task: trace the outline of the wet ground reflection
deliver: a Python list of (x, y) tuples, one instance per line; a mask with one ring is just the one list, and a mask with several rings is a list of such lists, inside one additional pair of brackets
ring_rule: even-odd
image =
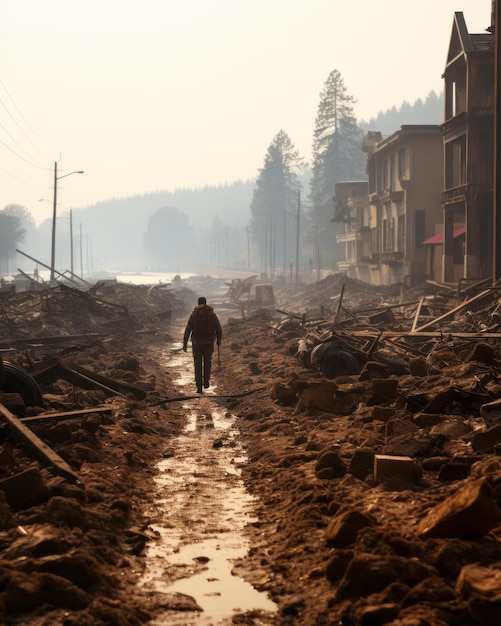
[[(237, 440), (236, 419), (234, 415), (221, 413), (217, 403), (210, 398), (216, 390), (211, 387), (199, 398), (185, 404), (188, 420), (184, 432), (169, 444), (169, 455), (158, 464), (158, 496), (150, 515), (154, 522), (149, 525), (158, 535), (158, 540), (150, 545), (147, 555), (148, 564), (141, 584), (145, 589), (167, 594), (183, 594), (191, 597), (203, 611), (167, 611), (151, 625), (207, 626), (229, 624), (234, 614), (256, 611), (272, 614), (277, 606), (264, 594), (259, 592), (244, 580), (232, 574), (232, 564), (247, 553), (249, 547), (244, 534), (245, 525), (252, 522), (252, 498), (245, 490), (239, 475), (238, 465), (246, 460)], [(175, 383), (181, 387), (193, 387), (191, 355), (175, 351), (174, 357), (168, 356), (169, 366), (177, 368), (179, 375)], [(265, 623), (258, 620), (255, 624)]]

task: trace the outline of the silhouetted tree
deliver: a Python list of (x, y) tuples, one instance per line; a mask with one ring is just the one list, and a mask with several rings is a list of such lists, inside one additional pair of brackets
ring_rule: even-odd
[(285, 131), (281, 130), (274, 138), (267, 150), (264, 161), (264, 165), (259, 171), (251, 204), (251, 231), (252, 239), (260, 248), (260, 255), (265, 268), (275, 269), (290, 254), (293, 247), (295, 228), (290, 225), (295, 220), (298, 193), (301, 187), (299, 175), (304, 170), (304, 162)]
[(365, 159), (362, 150), (363, 133), (357, 124), (353, 109), (355, 102), (354, 98), (348, 94), (341, 75), (338, 70), (332, 70), (322, 89), (316, 115), (314, 132), (312, 174), (309, 198), (312, 205), (312, 231), (310, 235), (316, 251), (316, 261), (317, 267), (323, 266), (335, 269), (335, 261), (341, 259), (341, 246), (338, 255), (334, 254), (337, 247), (335, 237), (335, 227), (331, 223), (334, 209), (333, 200), (336, 182), (352, 180), (365, 180)]
[(21, 220), (18, 216), (8, 213), (7, 208), (0, 212), (0, 275), (8, 275), (10, 271), (9, 264), (9, 260), (15, 256), (18, 245), (24, 238), (26, 230), (22, 228)]
[(390, 135), (399, 130), (402, 125), (409, 124), (441, 124), (444, 120), (444, 105), (443, 92), (438, 94), (434, 91), (430, 91), (425, 100), (419, 99), (412, 105), (404, 101), (399, 108), (395, 106), (383, 112), (379, 112), (376, 117), (372, 118), (367, 122), (362, 120), (359, 125), (365, 133), (370, 130), (379, 131), (384, 137)]
[(157, 270), (182, 271), (188, 264), (192, 266), (195, 253), (193, 243), (193, 232), (186, 214), (173, 207), (162, 207), (150, 216), (144, 238), (144, 242), (147, 256), (153, 261)]

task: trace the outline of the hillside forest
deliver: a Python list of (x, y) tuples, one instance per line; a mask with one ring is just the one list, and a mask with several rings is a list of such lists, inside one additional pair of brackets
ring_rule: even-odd
[[(321, 265), (327, 269), (335, 269), (341, 251), (335, 248), (335, 225), (331, 222), (334, 184), (342, 180), (365, 180), (365, 156), (362, 151), (362, 138), (367, 131), (376, 130), (387, 136), (398, 130), (402, 124), (440, 124), (443, 118), (443, 96), (432, 92), (424, 99), (382, 112), (370, 120), (356, 121), (353, 114), (353, 98), (347, 93), (339, 72), (333, 71), (324, 86), (318, 107), (313, 140), (313, 158), (311, 163), (306, 163), (285, 131), (280, 129), (270, 143), (261, 165), (257, 163), (255, 180), (235, 181), (226, 185), (157, 191), (131, 197), (111, 198), (58, 215), (55, 266), (59, 271), (71, 270), (80, 276), (96, 276), (110, 272), (150, 271), (184, 273), (219, 268), (279, 273), (288, 271), (297, 260), (300, 270), (304, 271), (319, 263), (319, 247), (323, 249)], [(37, 227), (27, 207), (11, 204), (0, 210), (0, 276), (15, 274), (19, 268), (28, 273), (35, 271), (35, 262), (15, 250), (19, 250), (49, 266), (51, 259), (52, 219), (47, 219)], [(300, 254), (296, 253), (296, 238), (300, 236)], [(333, 111), (334, 100), (341, 108)]]

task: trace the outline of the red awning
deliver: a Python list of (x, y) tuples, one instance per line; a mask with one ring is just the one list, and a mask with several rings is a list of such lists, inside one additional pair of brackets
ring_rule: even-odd
[[(429, 238), (422, 242), (424, 244), (444, 244), (444, 231)], [(453, 238), (457, 238), (465, 233), (465, 227), (464, 225), (454, 229)]]

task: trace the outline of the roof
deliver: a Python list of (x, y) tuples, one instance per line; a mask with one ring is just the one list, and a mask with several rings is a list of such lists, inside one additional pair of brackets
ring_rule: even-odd
[(495, 37), (491, 34), (470, 34), (473, 50), (477, 52), (486, 51), (493, 51), (495, 46)]
[[(424, 244), (436, 245), (444, 243), (444, 233), (443, 231), (427, 239), (422, 242)], [(457, 238), (465, 233), (466, 229), (464, 225), (454, 228), (453, 238)]]

